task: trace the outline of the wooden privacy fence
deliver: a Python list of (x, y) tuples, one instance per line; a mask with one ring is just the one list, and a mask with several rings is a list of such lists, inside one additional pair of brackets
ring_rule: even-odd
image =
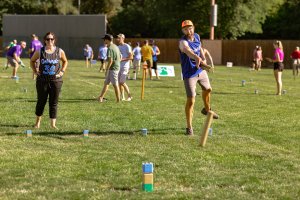
[[(252, 63), (253, 57), (253, 51), (257, 45), (262, 47), (263, 57), (273, 57), (274, 51), (273, 44), (274, 40), (210, 40), (202, 40), (203, 46), (208, 49), (212, 56), (215, 64), (220, 65), (226, 65), (227, 62), (232, 62), (233, 65), (250, 67)], [(155, 39), (156, 44), (161, 49), (161, 54), (159, 57), (159, 62), (170, 63), (176, 63), (180, 62), (179, 57), (178, 49), (178, 45), (179, 39)], [(284, 63), (286, 68), (291, 68), (291, 60), (290, 55), (294, 50), (296, 46), (300, 46), (300, 40), (282, 40), (285, 55), (285, 59)], [(132, 46), (136, 41), (141, 43), (146, 39), (135, 39), (129, 38), (125, 42), (131, 42)], [(271, 67), (272, 64), (263, 61), (263, 67)]]
[[(263, 57), (273, 57), (274, 51), (273, 44), (274, 40), (207, 40), (203, 39), (202, 42), (204, 47), (208, 49), (211, 54), (216, 65), (226, 65), (227, 62), (232, 62), (236, 66), (243, 66), (250, 67), (252, 63), (253, 56), (253, 52), (254, 48), (258, 45), (262, 47)], [(81, 38), (81, 42), (68, 42), (67, 39), (59, 40), (60, 45), (61, 45), (70, 59), (83, 59), (83, 48), (82, 43), (87, 42), (93, 47), (95, 56), (98, 56), (98, 48), (104, 41), (100, 38)], [(159, 48), (161, 52), (161, 55), (159, 55), (159, 62), (164, 63), (180, 63), (178, 46), (179, 38), (177, 39), (154, 39), (156, 44)], [(291, 68), (291, 61), (290, 54), (292, 53), (296, 46), (300, 46), (300, 40), (282, 40), (285, 55), (285, 59), (284, 63), (286, 68)], [(150, 38), (125, 38), (125, 42), (131, 42), (132, 47), (137, 41), (142, 45), (144, 40), (146, 39), (150, 40)], [(3, 38), (0, 37), (0, 45), (3, 47), (0, 51), (4, 55), (3, 49), (7, 42), (7, 40), (4, 44)], [(272, 64), (263, 61), (263, 67), (271, 67)], [(19, 41), (22, 38), (15, 38)], [(30, 42), (30, 38), (28, 38), (28, 43)], [(78, 49), (75, 53), (74, 49)]]
[[(273, 58), (274, 54), (274, 50), (273, 43), (276, 40), (222, 40), (222, 64), (226, 65), (226, 62), (233, 62), (233, 65), (249, 66), (250, 67), (252, 63), (253, 53), (254, 50), (257, 45), (262, 47), (263, 54), (263, 58), (268, 57)], [(285, 54), (284, 65), (285, 63), (285, 68), (292, 68), (292, 61), (290, 57), (291, 54), (294, 50), (296, 46), (300, 46), (300, 40), (281, 40), (283, 45), (283, 49)], [(272, 64), (265, 61), (262, 63), (263, 67), (272, 67)]]

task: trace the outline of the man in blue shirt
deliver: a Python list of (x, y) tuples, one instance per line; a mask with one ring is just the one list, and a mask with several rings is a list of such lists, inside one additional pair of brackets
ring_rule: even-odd
[[(210, 94), (212, 90), (207, 73), (206, 71), (201, 68), (201, 63), (206, 63), (204, 56), (201, 46), (200, 36), (196, 33), (194, 33), (194, 27), (193, 23), (189, 20), (182, 21), (182, 31), (184, 35), (180, 40), (179, 44), (181, 65), (183, 78), (186, 91), (187, 99), (185, 109), (186, 118), (187, 122), (186, 135), (193, 135), (192, 121), (193, 115), (193, 110), (195, 102), (196, 90), (196, 82), (200, 85), (202, 89), (202, 98), (204, 103), (204, 107), (200, 112), (205, 115), (211, 110), (210, 105)], [(213, 112), (214, 119), (218, 119), (220, 117), (215, 113)]]

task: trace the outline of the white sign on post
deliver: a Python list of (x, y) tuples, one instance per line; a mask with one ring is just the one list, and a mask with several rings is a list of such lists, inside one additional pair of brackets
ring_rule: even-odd
[[(164, 77), (162, 76), (169, 77), (175, 77), (175, 73), (174, 66), (166, 65), (158, 65), (157, 67), (158, 75)], [(153, 68), (152, 71), (152, 76), (155, 76), (155, 72)]]

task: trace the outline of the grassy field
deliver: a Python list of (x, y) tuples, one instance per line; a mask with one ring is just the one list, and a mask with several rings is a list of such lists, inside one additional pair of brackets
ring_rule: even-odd
[[(0, 117), (0, 199), (160, 199), (300, 199), (300, 193), (300, 88), (300, 77), (294, 81), (291, 70), (285, 70), (283, 76), (283, 88), (287, 94), (277, 97), (272, 69), (264, 69), (259, 72), (249, 72), (247, 68), (217, 66), (214, 74), (210, 74), (213, 88), (212, 107), (220, 115), (220, 119), (213, 121), (213, 135), (208, 138), (205, 148), (199, 147), (200, 134), (205, 118), (200, 112), (203, 106), (200, 96), (197, 96), (194, 118), (194, 137), (185, 136), (185, 117), (184, 113), (185, 95), (183, 83), (180, 79), (179, 65), (175, 64), (177, 76), (153, 81), (146, 81), (145, 98), (142, 102), (140, 96), (141, 80), (127, 82), (134, 97), (133, 101), (116, 104), (112, 85), (107, 94), (108, 101), (101, 104), (94, 99), (99, 93), (103, 85), (103, 73), (99, 73), (96, 68), (86, 69), (83, 61), (70, 61), (68, 70), (64, 78), (64, 83), (60, 99), (57, 125), (60, 130), (56, 131), (50, 130), (47, 105), (40, 130), (33, 130), (33, 137), (29, 138), (24, 134), (25, 130), (32, 129), (35, 119), (34, 113), (36, 98), (35, 83), (31, 78), (31, 70), (19, 70), (20, 81), (17, 83), (10, 79), (12, 69), (4, 70), (0, 69), (0, 100), (1, 104)], [(141, 191), (142, 177), (142, 162), (154, 162), (154, 192), (149, 193)], [(85, 128), (90, 130), (89, 138), (83, 138), (82, 132)], [(141, 136), (141, 128), (148, 128), (148, 136)], [(241, 80), (246, 80), (246, 86), (241, 86)], [(1, 58), (0, 63), (6, 62)], [(257, 89), (259, 94), (253, 93)]]

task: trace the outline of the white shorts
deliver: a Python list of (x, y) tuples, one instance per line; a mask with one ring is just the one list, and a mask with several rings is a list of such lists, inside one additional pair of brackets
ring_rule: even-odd
[(293, 59), (293, 64), (295, 65), (299, 65), (300, 63), (300, 59)]
[(121, 68), (118, 75), (118, 80), (120, 84), (122, 84), (126, 82), (127, 75), (129, 71), (129, 68)]

